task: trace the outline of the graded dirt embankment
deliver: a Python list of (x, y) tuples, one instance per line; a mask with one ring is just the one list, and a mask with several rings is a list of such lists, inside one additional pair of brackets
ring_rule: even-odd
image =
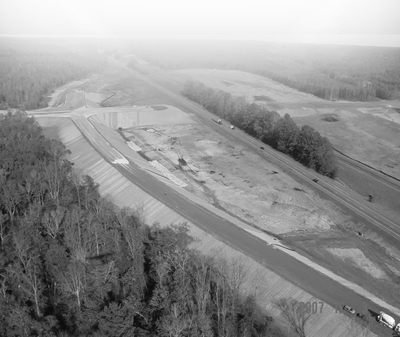
[[(38, 118), (39, 123), (45, 127), (50, 126), (56, 127), (60, 139), (72, 153), (70, 158), (83, 173), (91, 175), (100, 186), (100, 192), (104, 195), (108, 195), (117, 205), (140, 208), (146, 221), (150, 224), (157, 222), (163, 226), (175, 223), (182, 223), (186, 221), (173, 211), (145, 193), (127, 180), (115, 169), (104, 161), (102, 157), (91, 147), (76, 128), (72, 122), (67, 119), (58, 119), (54, 123), (44, 118)], [(189, 223), (190, 234), (199, 240), (192, 247), (212, 256), (233, 259), (230, 268), (241, 267), (245, 273), (241, 288), (244, 294), (253, 294), (260, 305), (264, 307), (279, 320), (283, 320), (279, 310), (273, 303), (283, 297), (291, 297), (301, 302), (320, 303), (320, 301), (305, 292), (249, 258), (227, 246)], [(338, 336), (346, 336), (361, 328), (345, 315), (340, 314), (333, 308), (324, 303), (322, 308), (308, 318), (306, 325), (306, 335), (311, 337)], [(282, 326), (286, 331), (288, 324), (282, 322)], [(118, 141), (114, 131), (108, 130), (110, 134), (114, 132), (115, 141)], [(124, 141), (120, 139), (120, 147), (124, 146)], [(376, 336), (367, 332), (366, 336)], [(206, 151), (207, 155), (216, 153)]]

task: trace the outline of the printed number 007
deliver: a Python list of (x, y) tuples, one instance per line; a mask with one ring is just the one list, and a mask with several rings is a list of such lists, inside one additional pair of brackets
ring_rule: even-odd
[(301, 312), (306, 313), (311, 313), (315, 314), (318, 313), (318, 304), (320, 305), (319, 312), (322, 313), (324, 302), (300, 302), (299, 304), (299, 308)]

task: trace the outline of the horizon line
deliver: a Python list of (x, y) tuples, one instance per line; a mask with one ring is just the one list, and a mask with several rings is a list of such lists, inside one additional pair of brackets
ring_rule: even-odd
[[(314, 34), (303, 35), (283, 34), (255, 34), (251, 35), (247, 34), (237, 35), (200, 35), (202, 34), (185, 35), (171, 34), (169, 35), (155, 34), (65, 34), (54, 35), (47, 34), (0, 34), (0, 38), (70, 38), (117, 39), (155, 39), (200, 40), (214, 40), (237, 41), (242, 41), (246, 42), (250, 41), (298, 44), (342, 45), (345, 46), (360, 46), (381, 47), (400, 48), (400, 34), (356, 34), (352, 35), (348, 34), (322, 34), (318, 35)], [(366, 41), (370, 38), (370, 42)]]

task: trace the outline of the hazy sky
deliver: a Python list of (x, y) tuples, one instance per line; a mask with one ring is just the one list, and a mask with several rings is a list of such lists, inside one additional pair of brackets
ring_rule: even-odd
[(165, 36), (186, 37), (221, 37), (235, 39), (268, 39), (305, 42), (320, 42), (400, 46), (400, 0), (223, 0), (93, 0), (0, 0), (0, 35), (102, 35), (111, 36), (118, 35), (167, 37)]

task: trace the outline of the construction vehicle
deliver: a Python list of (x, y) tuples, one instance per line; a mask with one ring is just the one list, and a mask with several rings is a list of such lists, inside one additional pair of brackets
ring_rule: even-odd
[(397, 332), (399, 332), (400, 330), (400, 323), (396, 325), (395, 319), (387, 314), (381, 311), (377, 318), (378, 322)]

